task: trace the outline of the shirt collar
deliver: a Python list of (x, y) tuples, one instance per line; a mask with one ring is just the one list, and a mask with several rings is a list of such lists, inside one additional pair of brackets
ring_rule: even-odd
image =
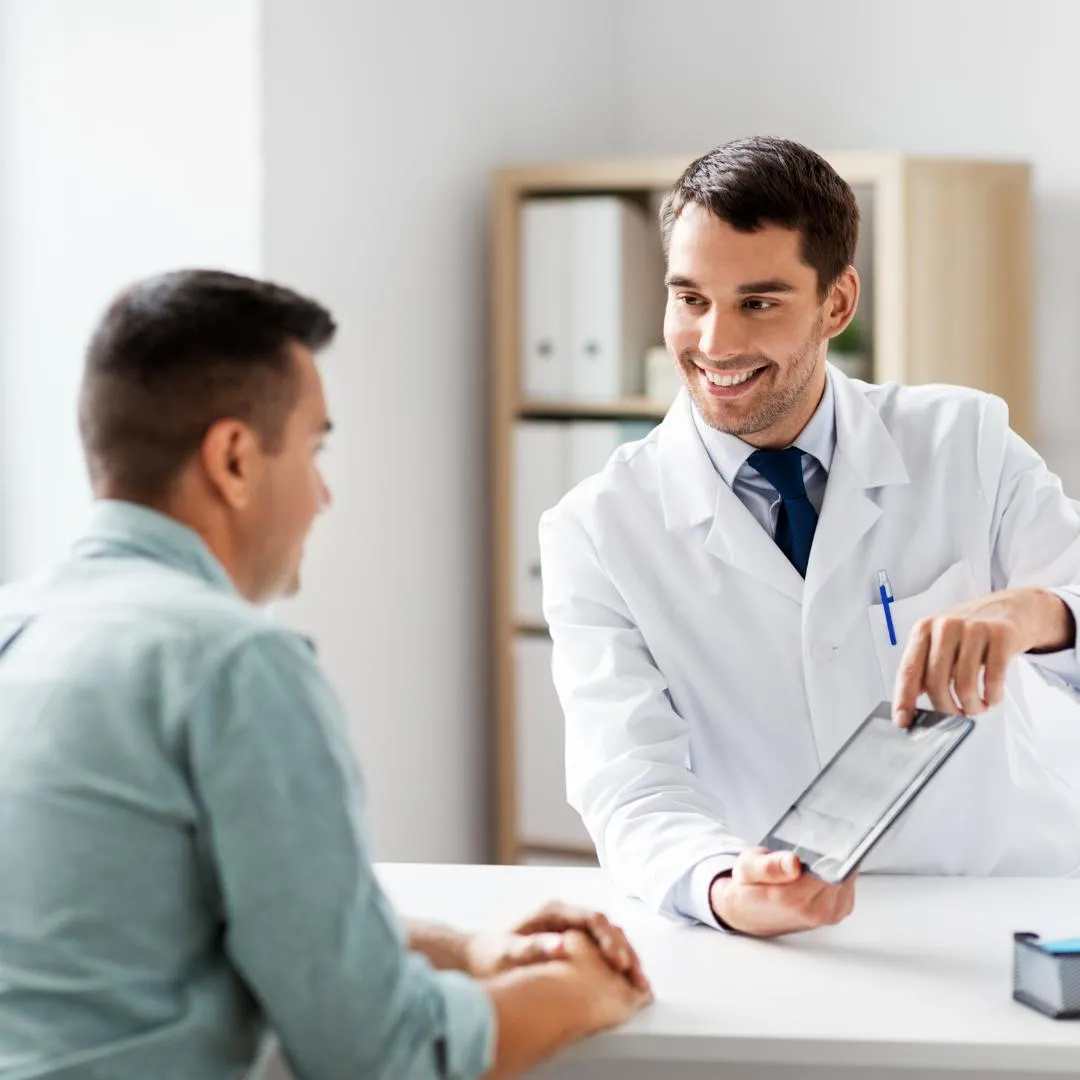
[[(825, 390), (817, 409), (792, 445), (812, 456), (828, 474), (830, 469), (836, 445), (835, 418), (835, 403), (832, 377), (827, 368)], [(714, 429), (704, 422), (697, 409), (693, 406), (692, 411), (695, 426), (712, 463), (725, 482), (732, 488), (738, 474), (755, 448), (734, 435)]]
[(202, 580), (221, 591), (235, 593), (236, 589), (229, 575), (198, 533), (171, 517), (141, 505), (117, 500), (99, 500), (92, 508), (88, 525), (81, 538), (75, 543), (74, 554), (77, 559), (107, 556), (140, 556), (174, 567)]

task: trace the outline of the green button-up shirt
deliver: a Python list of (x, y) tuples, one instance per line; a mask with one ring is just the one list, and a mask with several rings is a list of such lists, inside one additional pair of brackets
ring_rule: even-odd
[(347, 740), (341, 707), (306, 643), (238, 596), (225, 572), (196, 534), (170, 519), (129, 503), (101, 502), (71, 559), (39, 578), (0, 589), (0, 1078), (214, 1080), (244, 1076), (257, 1060), (268, 1028), (274, 1030), (300, 1080), (477, 1077), (491, 1064), (494, 1020), (488, 998), (475, 983), (459, 973), (434, 973), (424, 958), (407, 953), (404, 931), (376, 882), (369, 857), (362, 784)]

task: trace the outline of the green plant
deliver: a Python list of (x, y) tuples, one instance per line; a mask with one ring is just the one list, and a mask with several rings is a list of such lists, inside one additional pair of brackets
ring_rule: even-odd
[(848, 326), (830, 342), (829, 348), (831, 352), (840, 355), (850, 355), (867, 356), (868, 343), (861, 322), (857, 319), (852, 319)]

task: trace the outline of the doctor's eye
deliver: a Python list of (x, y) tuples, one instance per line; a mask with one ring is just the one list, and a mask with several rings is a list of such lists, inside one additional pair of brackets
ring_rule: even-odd
[(743, 303), (743, 309), (754, 312), (762, 312), (771, 310), (778, 305), (775, 301), (763, 298), (748, 298)]

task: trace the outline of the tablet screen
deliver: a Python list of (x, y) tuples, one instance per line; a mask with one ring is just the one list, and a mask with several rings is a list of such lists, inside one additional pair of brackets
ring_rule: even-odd
[(893, 724), (888, 703), (883, 703), (871, 714), (768, 835), (766, 846), (793, 849), (810, 871), (829, 881), (846, 876), (970, 731), (974, 723), (968, 718), (917, 710), (912, 727), (903, 730)]

